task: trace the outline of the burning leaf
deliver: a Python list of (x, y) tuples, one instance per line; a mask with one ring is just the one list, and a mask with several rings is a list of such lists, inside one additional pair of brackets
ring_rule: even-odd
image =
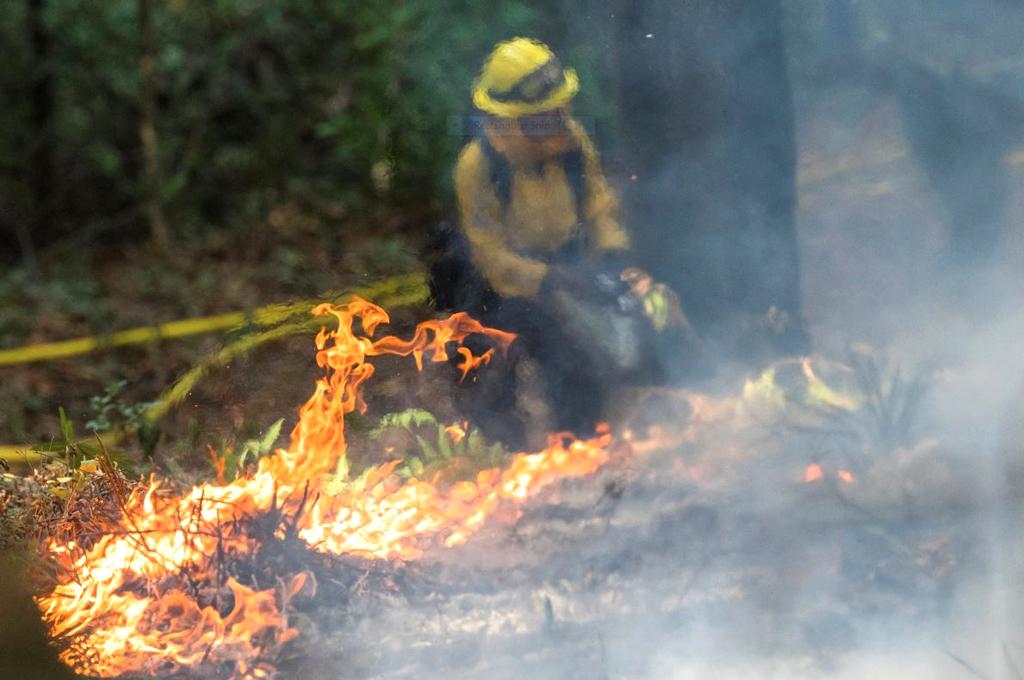
[(802, 370), (807, 382), (807, 400), (811, 404), (848, 411), (855, 411), (859, 406), (858, 400), (851, 396), (843, 394), (829, 386), (825, 381), (819, 378), (812, 365), (810, 357), (804, 357), (801, 363)]
[(454, 444), (458, 444), (465, 437), (467, 433), (466, 431), (467, 425), (463, 424), (453, 424), (444, 428), (445, 433), (450, 437)]

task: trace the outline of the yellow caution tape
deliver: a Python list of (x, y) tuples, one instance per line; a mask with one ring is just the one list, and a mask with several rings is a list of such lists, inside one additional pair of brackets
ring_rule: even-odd
[[(181, 402), (199, 381), (212, 369), (226, 364), (237, 356), (245, 354), (266, 342), (302, 333), (314, 331), (322, 325), (323, 320), (307, 315), (315, 302), (307, 302), (302, 305), (303, 315), (300, 319), (291, 323), (280, 325), (261, 332), (246, 335), (216, 352), (205, 357), (190, 369), (159, 397), (155, 404), (145, 415), (152, 422), (159, 420), (174, 406)], [(421, 303), (426, 300), (427, 292), (421, 280), (415, 285), (390, 291), (386, 296), (377, 295), (376, 300), (386, 307), (392, 308)], [(372, 298), (356, 293), (368, 299)]]
[[(29, 445), (0, 445), (0, 457), (8, 463), (15, 466), (30, 466), (49, 461), (64, 460), (63, 453), (58, 451), (44, 451)], [(125, 432), (119, 431), (115, 432), (107, 432), (99, 435), (102, 445), (108, 449), (118, 444), (125, 437)], [(78, 438), (75, 442), (76, 445), (93, 445), (97, 441), (95, 436)]]
[(54, 360), (88, 353), (96, 350), (134, 344), (140, 344), (165, 339), (176, 338), (222, 330), (244, 323), (246, 315), (240, 312), (164, 323), (155, 326), (141, 327), (118, 332), (105, 337), (96, 336), (56, 342), (40, 344), (0, 351), (0, 366)]
[[(56, 342), (39, 344), (4, 350), (0, 350), (0, 366), (61, 359), (107, 348), (146, 343), (244, 327), (248, 324), (261, 326), (272, 325), (301, 312), (309, 312), (308, 301), (281, 305), (271, 305), (257, 309), (250, 313), (240, 312), (175, 321), (121, 331), (105, 336), (95, 336)], [(417, 284), (422, 288), (423, 280), (419, 273), (389, 278), (352, 293), (371, 299), (387, 297), (395, 291)]]
[[(248, 313), (240, 312), (180, 321), (122, 331), (106, 338), (91, 337), (0, 351), (0, 365), (6, 365), (58, 359), (116, 346), (149, 342), (221, 330), (238, 330), (248, 325), (272, 327), (263, 331), (245, 335), (199, 361), (161, 395), (145, 415), (150, 422), (155, 422), (184, 399), (199, 381), (211, 370), (267, 342), (316, 329), (323, 322), (308, 314), (314, 306), (324, 301), (339, 302), (353, 296), (359, 296), (389, 308), (418, 304), (427, 301), (428, 290), (422, 274), (408, 274), (389, 278), (351, 292), (327, 295), (324, 299), (306, 300), (285, 304), (268, 305)], [(31, 446), (0, 445), (0, 457), (12, 464), (34, 465), (57, 455), (35, 449)], [(119, 442), (125, 432), (103, 434), (104, 445), (112, 446)], [(90, 437), (82, 442), (96, 441)]]

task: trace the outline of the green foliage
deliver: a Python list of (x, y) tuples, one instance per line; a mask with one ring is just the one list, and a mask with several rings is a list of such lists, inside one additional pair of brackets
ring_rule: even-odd
[(863, 470), (880, 456), (910, 447), (919, 442), (918, 420), (923, 406), (934, 384), (934, 367), (928, 364), (919, 366), (909, 374), (868, 347), (852, 347), (844, 364), (817, 359), (810, 374), (800, 370), (801, 360), (778, 362), (756, 382), (748, 383), (747, 390), (756, 391), (785, 410), (772, 422), (771, 428), (806, 437), (806, 447), (815, 451), (818, 458), (839, 457), (851, 470)]
[[(412, 207), (437, 209), (448, 189), (451, 164), (462, 143), (457, 118), (470, 111), (469, 85), (494, 42), (519, 34), (558, 36), (562, 22), (550, 7), (525, 0), (498, 0), (490, 4), (464, 0), (386, 0), (382, 3), (310, 0), (171, 0), (156, 5), (159, 138), (164, 178), (161, 194), (178, 234), (206, 235), (213, 225), (246, 225), (266, 218), (271, 208), (293, 199), (330, 217)], [(43, 4), (51, 45), (44, 66), (53, 77), (55, 97), (48, 148), (59, 171), (49, 213), (65, 222), (54, 229), (86, 238), (108, 232), (145, 234), (138, 208), (141, 195), (139, 142), (138, 24), (136, 3), (47, 0)], [(29, 93), (38, 68), (27, 36), (24, 5), (17, 5), (0, 27), (0, 36), (8, 47), (0, 58), (0, 90), (7, 104), (0, 113), (0, 194), (12, 198), (16, 214), (31, 216), (38, 210), (27, 182), (30, 145), (37, 142)], [(595, 46), (571, 50), (565, 55), (588, 81), (585, 94), (589, 103), (599, 102)]]
[[(230, 482), (246, 474), (246, 471), (257, 464), (259, 459), (270, 454), (274, 451), (274, 446), (280, 434), (284, 419), (279, 419), (269, 426), (261, 436), (243, 441), (239, 444), (229, 442), (223, 442), (217, 447), (210, 446), (211, 462), (215, 468), (222, 468), (224, 482)], [(184, 478), (185, 474), (180, 468), (176, 470), (171, 466), (172, 472)]]
[(386, 432), (390, 430), (405, 430), (410, 431), (414, 428), (429, 425), (440, 427), (440, 423), (433, 414), (425, 410), (412, 408), (399, 412), (387, 414), (381, 418), (377, 426), (369, 432), (369, 438), (378, 439)]
[[(465, 0), (442, 0), (438, 2), (389, 2), (382, 4), (336, 3), (335, 17), (349, 23), (353, 42), (338, 49), (346, 61), (364, 66), (344, 72), (316, 129), (319, 137), (334, 143), (334, 158), (347, 167), (358, 167), (365, 197), (383, 196), (399, 203), (429, 199), (447, 183), (453, 158), (461, 143), (454, 120), (469, 109), (469, 87), (484, 56), (495, 41), (519, 33), (529, 33), (538, 13), (523, 2), (476, 3)], [(388, 182), (372, 183), (374, 168), (387, 168)]]
[(409, 409), (404, 411), (385, 415), (378, 424), (368, 435), (373, 441), (394, 443), (395, 455), (402, 457), (402, 463), (396, 470), (402, 478), (429, 478), (439, 473), (449, 481), (473, 477), (479, 470), (502, 465), (507, 461), (509, 453), (500, 442), (489, 443), (477, 429), (466, 425), (461, 437), (453, 436), (432, 413), (419, 409)]
[(35, 451), (45, 454), (44, 459), (53, 464), (60, 464), (76, 475), (83, 469), (83, 463), (87, 465), (102, 455), (131, 475), (133, 466), (122, 451), (112, 449), (99, 438), (94, 430), (91, 438), (79, 439), (73, 422), (61, 405), (58, 409), (59, 428), (61, 440), (32, 447)]
[[(29, 15), (22, 10), (9, 15), (12, 5), (26, 3), (6, 3), (2, 25), (5, 68), (0, 69), (0, 87), (5, 104), (0, 123), (0, 194), (11, 199), (14, 215), (31, 223), (38, 213), (45, 212), (52, 223), (46, 232), (32, 235), (37, 241), (90, 226), (104, 231), (124, 219), (124, 211), (131, 208), (136, 197), (135, 165), (138, 134), (134, 121), (137, 109), (134, 3), (95, 3), (82, 0), (49, 0), (41, 4), (50, 47), (41, 64), (36, 61), (26, 24)], [(30, 181), (35, 152), (42, 144), (54, 167), (57, 186), (48, 187), (48, 206), (35, 205)], [(44, 73), (50, 74), (53, 96), (47, 130), (32, 107), (35, 78)]]
[(63, 406), (59, 407), (58, 406), (60, 429), (66, 443), (74, 442), (75, 438), (74, 426), (71, 420), (67, 416)]
[(260, 458), (270, 454), (274, 449), (274, 445), (279, 437), (284, 420), (279, 419), (268, 427), (262, 437), (250, 439), (243, 442), (237, 454), (237, 469), (243, 470), (250, 465), (254, 465)]
[(502, 465), (508, 459), (508, 452), (500, 442), (488, 443), (477, 429), (473, 428), (462, 438), (457, 441), (453, 440), (443, 428), (438, 430), (435, 444), (418, 435), (416, 439), (421, 454), (407, 457), (404, 465), (398, 469), (398, 474), (404, 478), (416, 477), (421, 478), (430, 477), (439, 472), (450, 480), (454, 477), (449, 472), (457, 472), (457, 478), (469, 477), (481, 470)]
[(365, 490), (369, 481), (373, 476), (374, 469), (369, 467), (363, 470), (361, 474), (354, 478), (349, 479), (349, 470), (346, 457), (342, 457), (339, 461), (339, 466), (335, 474), (326, 485), (325, 490), (328, 495), (337, 495), (345, 493), (359, 493)]
[[(148, 458), (152, 458), (160, 437), (160, 431), (156, 423), (146, 416), (155, 407), (155, 402), (127, 402), (118, 398), (127, 385), (127, 380), (115, 380), (107, 385), (103, 393), (90, 398), (89, 402), (92, 418), (85, 423), (86, 430), (96, 433), (114, 432), (135, 433), (143, 453)], [(61, 411), (61, 426), (63, 431), (64, 423), (63, 408)]]
[(31, 276), (22, 268), (13, 268), (0, 276), (0, 309), (5, 310), (0, 316), (0, 346), (9, 347), (16, 346), (24, 342), (40, 318), (67, 324), (85, 323), (92, 329), (102, 329), (114, 315), (109, 302), (104, 298), (99, 282), (89, 270), (86, 259), (79, 253), (68, 253), (61, 265), (44, 272), (46, 276)]
[(851, 351), (848, 360), (853, 369), (857, 384), (864, 397), (863, 413), (871, 439), (878, 447), (889, 450), (914, 444), (917, 439), (917, 423), (923, 404), (934, 384), (934, 369), (929, 365), (919, 367), (907, 376), (899, 365), (892, 366), (873, 352), (861, 351)]
[(74, 425), (62, 405), (58, 410), (60, 429), (63, 440), (60, 444), (53, 447), (55, 451), (62, 450), (66, 464), (71, 469), (77, 469), (86, 457), (94, 457), (98, 451), (93, 449), (88, 445), (78, 441), (76, 438)]
[[(438, 477), (447, 482), (472, 479), (480, 470), (505, 465), (510, 453), (499, 443), (488, 443), (477, 429), (471, 428), (460, 438), (454, 437), (432, 413), (421, 409), (410, 409), (383, 416), (375, 427), (366, 433), (370, 441), (380, 445), (391, 444), (386, 447), (390, 461), (401, 460), (395, 471), (403, 479), (425, 479)], [(326, 488), (326, 492), (333, 495), (363, 491), (371, 483), (379, 483), (378, 467), (360, 459), (354, 460), (346, 456), (341, 458), (333, 476)]]
[(127, 380), (117, 380), (108, 384), (102, 394), (90, 398), (90, 406), (93, 416), (85, 425), (88, 430), (101, 433), (111, 431), (115, 429), (136, 431), (145, 424), (145, 412), (154, 405), (149, 402), (127, 403), (118, 398), (127, 384)]

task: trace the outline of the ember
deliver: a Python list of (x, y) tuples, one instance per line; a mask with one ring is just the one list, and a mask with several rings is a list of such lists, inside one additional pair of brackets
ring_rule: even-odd
[[(822, 466), (818, 463), (811, 463), (805, 469), (803, 479), (804, 483), (810, 483), (822, 480), (825, 476)], [(844, 469), (840, 469), (835, 472), (835, 478), (840, 482), (847, 484), (853, 484), (856, 480), (855, 476), (849, 471)]]
[[(271, 536), (282, 539), (292, 535), (315, 552), (383, 560), (416, 560), (432, 548), (457, 546), (465, 542), (499, 511), (516, 513), (517, 506), (554, 480), (591, 474), (608, 460), (611, 436), (603, 430), (590, 440), (579, 440), (565, 434), (553, 435), (547, 448), (535, 454), (516, 454), (505, 469), (487, 469), (471, 480), (443, 487), (437, 479), (399, 482), (393, 473), (400, 460), (381, 465), (342, 485), (329, 485), (347, 470), (344, 417), (353, 411), (366, 409), (360, 390), (375, 371), (368, 358), (387, 354), (411, 356), (420, 368), (425, 355), (433, 362), (448, 361), (445, 345), (482, 333), (503, 353), (516, 336), (483, 326), (465, 314), (420, 324), (410, 341), (388, 336), (373, 340), (374, 331), (389, 320), (384, 309), (358, 298), (344, 306), (318, 305), (312, 313), (336, 318), (337, 330), (322, 329), (316, 337), (317, 364), (327, 370), (302, 408), (288, 447), (260, 461), (256, 471), (229, 484), (209, 483), (183, 490), (155, 478), (124, 492), (118, 518), (87, 536), (59, 529), (46, 547), (57, 568), (57, 585), (37, 602), (54, 638), (63, 643), (62, 659), (80, 673), (108, 677), (126, 674), (161, 675), (205, 664), (217, 664), (235, 678), (269, 678), (274, 651), (297, 635), (286, 614), (290, 599), (316, 586), (304, 571), (279, 576), (276, 588), (246, 584), (222, 574), (224, 556), (251, 556), (261, 548), (260, 522), (272, 525)], [(478, 357), (460, 345), (462, 375), (489, 361), (493, 350)], [(453, 440), (466, 434), (462, 425), (447, 429)], [(352, 330), (358, 320), (362, 334)]]
[(813, 463), (808, 465), (805, 471), (804, 477), (804, 481), (808, 483), (816, 481), (823, 477), (823, 472), (821, 467), (818, 463)]

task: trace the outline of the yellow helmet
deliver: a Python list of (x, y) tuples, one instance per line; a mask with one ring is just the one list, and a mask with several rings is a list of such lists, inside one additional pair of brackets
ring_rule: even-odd
[(473, 101), (476, 107), (488, 113), (504, 117), (513, 117), (538, 113), (561, 107), (568, 103), (578, 91), (578, 79), (574, 69), (564, 69), (554, 53), (543, 43), (534, 39), (518, 37), (497, 44), (485, 62), (481, 73), (473, 85)]

